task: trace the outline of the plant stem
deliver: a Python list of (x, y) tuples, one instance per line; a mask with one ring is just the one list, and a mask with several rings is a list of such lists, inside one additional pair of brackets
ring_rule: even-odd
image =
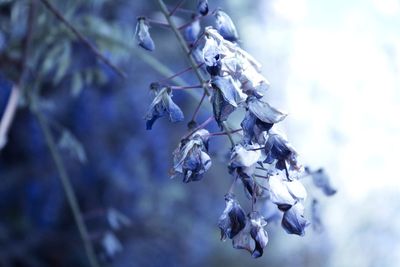
[(181, 7), (185, 1), (186, 0), (181, 0), (180, 3), (179, 1), (177, 5), (176, 3), (176, 6), (169, 12), (169, 16), (173, 16), (177, 10), (177, 9)]
[(201, 99), (200, 100), (192, 116), (192, 117), (191, 121), (195, 121), (201, 106), (206, 96), (206, 92), (204, 92)]
[[(191, 68), (193, 67), (189, 67), (176, 73), (175, 74), (160, 81), (159, 83), (165, 82), (172, 79), (185, 73), (193, 69)], [(205, 64), (203, 63), (201, 63), (197, 65), (197, 69), (198, 68)]]
[(187, 57), (188, 60), (198, 79), (203, 86), (204, 90), (208, 96), (209, 94), (208, 89), (205, 81), (202, 76), (200, 72), (196, 66), (198, 65), (192, 56), (193, 55), (189, 55), (190, 51), (182, 35), (179, 31), (177, 27), (174, 22), (169, 15), (169, 12), (163, 0), (158, 0), (158, 2), (162, 12), (164, 15), (175, 35), (182, 49)]
[(193, 85), (191, 86), (171, 86), (169, 87), (173, 90), (178, 90), (193, 89), (197, 89), (202, 88), (202, 85)]
[(89, 234), (83, 219), (75, 193), (71, 183), (70, 178), (66, 171), (65, 167), (60, 154), (57, 148), (54, 138), (52, 134), (49, 126), (43, 114), (36, 108), (38, 107), (33, 107), (32, 110), (38, 121), (41, 129), (44, 135), (46, 143), (48, 147), (57, 169), (65, 193), (70, 207), (72, 211), (74, 218), (75, 222), (77, 226), (84, 245), (85, 251), (89, 261), (91, 267), (99, 267), (92, 243), (91, 243)]
[(115, 65), (98, 50), (91, 42), (72, 25), (57, 9), (54, 5), (47, 0), (40, 0), (49, 11), (54, 14), (54, 16), (66, 26), (79, 40), (91, 50), (98, 59), (108, 66), (115, 72), (120, 76), (123, 78), (127, 77), (126, 73), (120, 69)]
[(236, 133), (244, 130), (242, 129), (235, 129), (237, 130), (233, 130), (229, 132), (222, 132), (210, 133), (209, 136), (218, 136), (227, 135), (228, 133), (231, 134)]
[[(211, 94), (209, 93), (208, 88), (208, 84), (206, 80), (202, 77), (200, 70), (196, 68), (197, 64), (195, 60), (190, 52), (190, 50), (185, 41), (182, 35), (177, 27), (174, 22), (169, 15), (169, 12), (163, 0), (158, 0), (159, 5), (161, 9), (161, 10), (176, 36), (178, 41), (180, 44), (194, 71), (200, 83), (203, 85), (204, 91), (207, 96)], [(222, 122), (222, 126), (225, 132), (229, 132), (230, 130), (227, 126), (225, 122)], [(232, 146), (236, 145), (235, 144), (233, 137), (229, 134), (227, 134), (228, 137)]]
[(214, 116), (210, 116), (208, 119), (198, 126), (192, 130), (186, 135), (181, 139), (185, 139), (189, 137), (197, 131), (203, 128), (207, 125), (214, 120)]

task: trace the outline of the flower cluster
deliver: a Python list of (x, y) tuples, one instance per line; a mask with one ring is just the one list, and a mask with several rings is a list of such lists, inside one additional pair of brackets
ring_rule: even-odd
[[(204, 90), (204, 95), (196, 109), (189, 131), (182, 139), (174, 153), (174, 165), (171, 172), (172, 176), (182, 176), (185, 183), (201, 180), (211, 166), (211, 159), (208, 153), (208, 140), (216, 134), (224, 134), (230, 138), (232, 145), (228, 167), (229, 172), (233, 177), (233, 183), (225, 197), (226, 207), (219, 219), (218, 226), (221, 231), (221, 240), (231, 239), (234, 248), (248, 250), (254, 258), (261, 257), (268, 242), (268, 235), (265, 228), (270, 217), (264, 216), (263, 205), (274, 206), (280, 222), (286, 233), (304, 236), (306, 227), (310, 224), (304, 217), (304, 206), (308, 195), (299, 178), (311, 175), (316, 186), (322, 189), (326, 195), (332, 195), (337, 191), (332, 188), (326, 175), (320, 170), (313, 172), (298, 163), (298, 154), (284, 136), (278, 132), (275, 125), (285, 119), (287, 115), (269, 103), (265, 94), (271, 85), (261, 72), (261, 64), (252, 56), (240, 47), (238, 43), (239, 35), (231, 18), (221, 8), (209, 13), (208, 1), (200, 0), (188, 23), (180, 27), (176, 26), (167, 19), (181, 8), (178, 6), (165, 15), (170, 27), (174, 30), (179, 40), (187, 40), (182, 45), (184, 49), (190, 51), (187, 56), (198, 65), (192, 65), (188, 70), (195, 71), (201, 85), (197, 87)], [(167, 114), (172, 122), (183, 121), (183, 113), (172, 100), (172, 90), (177, 87), (168, 84), (153, 83), (151, 87), (155, 93), (155, 97), (146, 116), (147, 128), (150, 130), (155, 120)], [(136, 36), (139, 45), (148, 50), (154, 50), (154, 43), (150, 37), (148, 19), (139, 17)], [(199, 125), (194, 121), (199, 108), (208, 93), (212, 111), (211, 119)], [(234, 193), (235, 184), (243, 184), (245, 195), (252, 201), (251, 210), (245, 212)], [(244, 116), (234, 138), (227, 125), (231, 114), (242, 109)], [(220, 126), (222, 133), (211, 133), (204, 128), (212, 119)], [(210, 15), (215, 16), (215, 25), (202, 28), (200, 22), (202, 18)], [(201, 78), (205, 73), (208, 78)], [(184, 30), (182, 35), (178, 30)]]

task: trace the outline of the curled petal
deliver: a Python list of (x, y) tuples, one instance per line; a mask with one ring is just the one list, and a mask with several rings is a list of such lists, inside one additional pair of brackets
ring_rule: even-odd
[(307, 195), (307, 193), (302, 183), (299, 181), (295, 179), (291, 181), (285, 181), (285, 183), (289, 192), (292, 196), (294, 198), (299, 201), (302, 201), (306, 199)]
[(287, 233), (291, 234), (295, 234), (301, 236), (305, 235), (305, 229), (309, 224), (305, 218), (304, 217), (304, 208), (302, 204), (300, 203), (295, 204), (297, 205), (292, 206), (289, 210), (285, 211), (282, 220), (282, 226), (286, 231)]
[(202, 51), (203, 53), (203, 57), (204, 61), (207, 66), (215, 66), (220, 58), (220, 52), (218, 46), (218, 44), (216, 40), (212, 38), (206, 38), (204, 47)]
[(137, 21), (135, 36), (136, 39), (139, 45), (140, 46), (145, 49), (149, 51), (154, 51), (155, 47), (154, 42), (151, 37), (149, 31), (149, 26), (147, 22), (145, 17), (139, 17)]
[(276, 109), (271, 106), (266, 102), (263, 101), (263, 99), (259, 99), (255, 97), (250, 96), (247, 102), (249, 110), (258, 118), (262, 121), (267, 123), (271, 123), (273, 124), (281, 121), (288, 115)]
[(201, 29), (199, 20), (195, 20), (185, 29), (184, 34), (184, 36), (186, 40), (189, 44), (193, 44), (197, 39), (199, 35)]

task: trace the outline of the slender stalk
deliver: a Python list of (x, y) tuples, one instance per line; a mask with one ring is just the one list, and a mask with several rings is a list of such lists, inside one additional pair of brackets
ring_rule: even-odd
[(91, 267), (99, 267), (92, 243), (91, 242), (89, 234), (83, 219), (75, 193), (71, 183), (70, 178), (66, 170), (60, 154), (58, 150), (53, 136), (50, 130), (50, 128), (43, 114), (36, 108), (38, 107), (33, 107), (33, 112), (37, 119), (39, 123), (41, 129), (44, 135), (46, 143), (48, 147), (57, 169), (68, 202), (73, 214), (75, 222), (77, 226), (84, 245), (85, 251), (89, 261)]
[[(162, 83), (172, 79), (185, 73), (193, 69), (191, 68), (193, 67), (189, 67), (185, 69), (180, 71), (175, 74), (160, 81), (159, 83)], [(197, 69), (198, 68), (205, 64), (203, 63), (201, 63), (197, 65)]]
[(182, 49), (187, 57), (188, 60), (197, 77), (201, 84), (203, 84), (204, 91), (205, 91), (208, 96), (209, 94), (208, 89), (206, 83), (199, 70), (199, 69), (195, 67), (198, 65), (192, 56), (193, 55), (189, 55), (190, 50), (187, 45), (186, 42), (169, 14), (169, 12), (163, 0), (158, 0), (158, 2), (162, 12), (164, 15), (175, 35)]
[(196, 119), (201, 106), (206, 96), (206, 92), (204, 92), (201, 99), (200, 100), (192, 116), (192, 121), (195, 121)]
[(177, 10), (177, 9), (181, 7), (185, 1), (186, 0), (182, 0), (178, 2), (174, 8), (170, 11), (169, 16), (173, 16)]
[(233, 194), (234, 192), (235, 187), (237, 179), (237, 177), (234, 177), (233, 181), (230, 187), (229, 186), (228, 194)]
[(62, 14), (54, 5), (47, 0), (40, 0), (49, 11), (54, 14), (54, 16), (68, 28), (79, 40), (91, 50), (98, 59), (108, 66), (115, 72), (120, 76), (123, 78), (127, 77), (126, 73), (120, 69), (115, 65), (98, 50), (91, 42), (72, 25)]
[(193, 85), (191, 86), (171, 86), (169, 87), (173, 90), (178, 90), (193, 89), (198, 89), (202, 88), (202, 85)]
[[(164, 15), (176, 36), (180, 44), (194, 71), (199, 81), (203, 86), (206, 96), (210, 95), (209, 91), (208, 90), (208, 85), (207, 81), (203, 78), (200, 71), (196, 66), (197, 64), (192, 55), (191, 53), (190, 55), (190, 50), (185, 41), (182, 35), (177, 27), (174, 22), (169, 15), (169, 12), (163, 0), (158, 0), (158, 2), (162, 12)], [(233, 137), (229, 134), (227, 134), (228, 137), (232, 146), (236, 145), (235, 144)], [(223, 121), (222, 126), (225, 132), (229, 132), (230, 130), (227, 126), (225, 122), (224, 123)]]
[(6, 145), (8, 132), (16, 113), (20, 96), (20, 90), (18, 86), (14, 85), (12, 88), (11, 94), (5, 110), (0, 122), (0, 150)]
[(254, 176), (260, 178), (267, 179), (270, 177), (261, 175), (254, 174)]
[(229, 132), (222, 132), (210, 133), (209, 136), (221, 136), (229, 134), (237, 133), (238, 132), (243, 131), (243, 129), (235, 129), (237, 130), (233, 130)]
[(201, 124), (192, 130), (186, 135), (181, 139), (185, 139), (189, 137), (197, 131), (204, 128), (207, 125), (215, 119), (213, 118), (215, 117), (211, 116)]

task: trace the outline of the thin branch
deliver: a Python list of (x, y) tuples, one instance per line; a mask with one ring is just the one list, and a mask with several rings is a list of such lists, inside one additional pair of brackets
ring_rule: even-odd
[(200, 100), (193, 114), (191, 121), (195, 121), (196, 119), (201, 106), (206, 96), (206, 92), (204, 92), (201, 99)]
[(169, 16), (173, 16), (177, 10), (178, 9), (182, 6), (185, 1), (186, 0), (181, 0), (181, 1), (177, 3), (175, 7), (169, 12)]
[(169, 87), (173, 90), (179, 90), (194, 89), (199, 89), (203, 88), (202, 85), (193, 85), (191, 86), (171, 86)]
[(20, 96), (20, 90), (18, 86), (14, 85), (12, 88), (11, 94), (2, 118), (0, 122), (0, 150), (6, 145), (8, 137), (7, 136), (13, 120), (15, 116), (17, 109)]
[(207, 125), (214, 120), (214, 116), (211, 116), (201, 124), (192, 130), (186, 135), (183, 137), (181, 138), (184, 139), (185, 139), (189, 137), (197, 131), (204, 128)]
[[(172, 79), (185, 73), (193, 69), (192, 67), (189, 67), (185, 69), (180, 71), (175, 74), (160, 81), (158, 82), (161, 83), (162, 83)], [(201, 63), (197, 65), (197, 69), (198, 68), (205, 64), (203, 63)]]
[(233, 180), (233, 181), (230, 187), (229, 186), (228, 194), (233, 194), (234, 192), (235, 185), (236, 185), (237, 178), (236, 176)]
[(47, 0), (40, 0), (49, 11), (54, 14), (55, 17), (60, 21), (84, 44), (91, 50), (98, 59), (108, 66), (115, 72), (120, 76), (123, 78), (127, 77), (126, 73), (124, 72), (115, 65), (98, 50), (97, 48), (70, 23), (56, 8), (56, 7)]
[(224, 132), (224, 131), (222, 132), (210, 133), (209, 136), (221, 136), (229, 134), (233, 134), (244, 130), (242, 129), (235, 129), (237, 130), (233, 130), (229, 132)]
[(204, 91), (205, 91), (208, 96), (209, 94), (208, 89), (205, 81), (202, 76), (200, 72), (196, 67), (198, 65), (192, 55), (189, 55), (190, 50), (187, 45), (182, 35), (175, 24), (175, 23), (169, 15), (169, 12), (163, 0), (158, 0), (159, 5), (161, 9), (161, 10), (169, 24), (175, 35), (180, 45), (188, 59), (190, 64), (196, 75), (201, 84), (203, 84)]
[(52, 134), (49, 126), (43, 114), (39, 111), (37, 107), (33, 107), (32, 110), (38, 121), (45, 138), (45, 140), (55, 164), (65, 193), (70, 207), (72, 211), (73, 215), (85, 248), (86, 254), (92, 267), (99, 267), (99, 266), (89, 234), (83, 219), (75, 193), (71, 183), (71, 180), (66, 170), (60, 154), (57, 148), (55, 140)]
[(17, 110), (20, 97), (21, 94), (20, 89), (26, 74), (27, 70), (27, 60), (32, 37), (34, 24), (34, 20), (36, 13), (36, 2), (30, 2), (29, 9), (27, 24), (27, 30), (26, 34), (22, 40), (22, 47), (23, 47), (21, 59), (19, 64), (21, 68), (17, 86), (13, 84), (11, 93), (6, 107), (3, 115), (0, 122), (0, 151), (6, 145), (8, 137), (7, 136), (10, 128), (15, 116)]

